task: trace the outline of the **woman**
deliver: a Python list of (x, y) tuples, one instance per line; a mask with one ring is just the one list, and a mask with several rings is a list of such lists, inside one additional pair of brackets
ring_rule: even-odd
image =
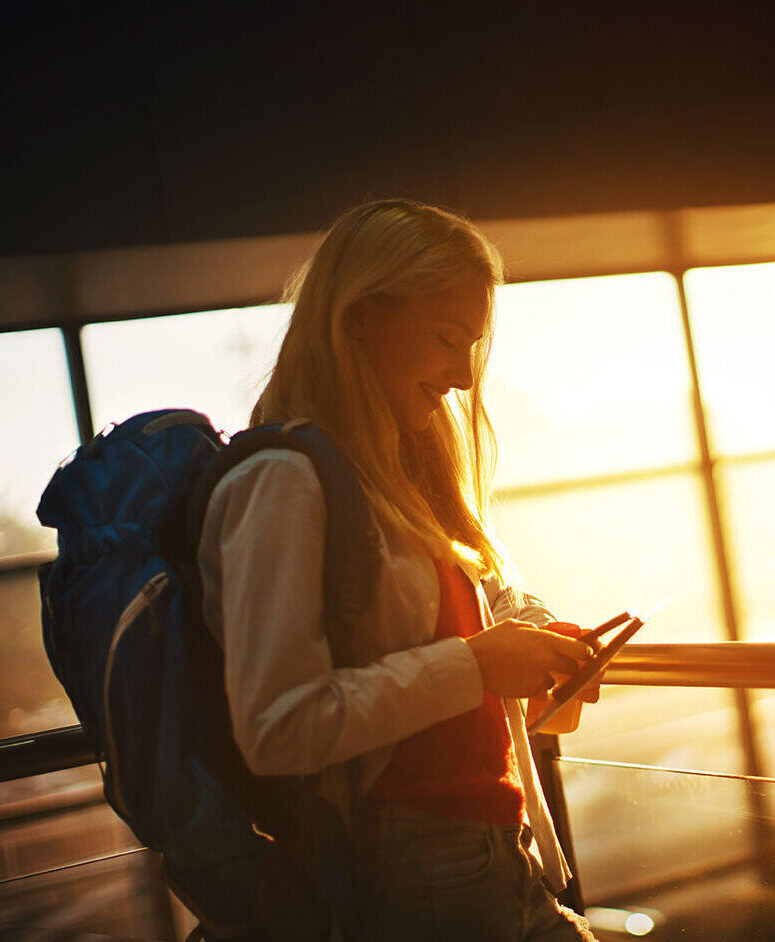
[[(226, 680), (236, 740), (255, 775), (321, 774), (321, 789), (340, 807), (350, 826), (357, 867), (363, 940), (554, 939), (592, 938), (583, 921), (560, 909), (541, 883), (541, 867), (527, 849), (534, 831), (546, 876), (557, 892), (569, 878), (532, 766), (518, 698), (545, 693), (557, 675), (572, 672), (591, 652), (586, 645), (560, 633), (575, 630), (557, 623), (539, 601), (508, 588), (504, 559), (486, 525), (492, 432), (482, 403), (482, 383), (492, 336), (494, 290), (502, 275), (498, 253), (471, 223), (449, 212), (409, 201), (387, 199), (358, 207), (339, 218), (292, 287), (293, 315), (274, 371), (252, 414), (251, 425), (309, 418), (329, 433), (352, 461), (368, 500), (379, 537), (381, 566), (374, 599), (354, 636), (353, 667), (334, 669), (321, 622), (324, 513), (322, 489), (306, 456), (282, 449), (261, 452), (239, 465), (219, 483), (208, 508), (200, 550), (207, 622), (225, 640)], [(347, 780), (357, 756), (357, 801), (350, 801)], [(276, 533), (270, 546), (254, 534)]]

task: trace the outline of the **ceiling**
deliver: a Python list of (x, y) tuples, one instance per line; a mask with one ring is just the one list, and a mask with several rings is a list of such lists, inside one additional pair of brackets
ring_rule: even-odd
[(489, 2), (461, 5), (430, 2), (351, 2), (137, 3), (4, 3), (0, 28), (0, 120), (5, 133), (0, 170), (0, 256), (54, 253), (315, 231), (348, 205), (373, 196), (400, 195), (451, 205), (477, 218), (496, 219), (771, 202), (775, 199), (775, 80), (773, 48), (775, 4), (757, 3)]

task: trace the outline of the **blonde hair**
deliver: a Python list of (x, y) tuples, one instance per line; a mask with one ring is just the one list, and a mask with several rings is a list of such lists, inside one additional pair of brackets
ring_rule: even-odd
[[(316, 252), (289, 284), (286, 298), (294, 303), (290, 324), (269, 382), (253, 410), (250, 425), (306, 417), (327, 431), (351, 459), (381, 526), (413, 549), (451, 560), (474, 560), (482, 573), (493, 572), (502, 577), (504, 562), (487, 527), (488, 496), (495, 458), (495, 438), (482, 401), (482, 385), (492, 337), (494, 289), (502, 280), (502, 261), (497, 251), (473, 224), (455, 213), (419, 203), (394, 199), (366, 203), (347, 212), (334, 223)], [(432, 415), (427, 429), (419, 432), (400, 431), (369, 364), (347, 328), (346, 315), (359, 302), (370, 297), (404, 298), (433, 293), (474, 282), (484, 285), (489, 301), (485, 332), (472, 351), (470, 390), (452, 392)]]

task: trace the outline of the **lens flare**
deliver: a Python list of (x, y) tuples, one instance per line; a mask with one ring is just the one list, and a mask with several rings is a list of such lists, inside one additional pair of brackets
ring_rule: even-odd
[(630, 934), (637, 937), (648, 935), (654, 929), (655, 925), (654, 920), (645, 913), (636, 912), (629, 915), (625, 921), (625, 929)]

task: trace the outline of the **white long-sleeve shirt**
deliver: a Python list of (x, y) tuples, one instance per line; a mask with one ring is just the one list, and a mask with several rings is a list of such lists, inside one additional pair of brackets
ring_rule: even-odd
[[(389, 762), (395, 743), (425, 728), (479, 706), (483, 697), (482, 677), (476, 659), (461, 637), (433, 641), (439, 604), (439, 583), (431, 558), (397, 552), (381, 535), (379, 572), (372, 601), (354, 631), (351, 646), (354, 666), (334, 668), (323, 622), (323, 560), (326, 518), (323, 492), (310, 460), (300, 452), (271, 448), (253, 455), (228, 472), (215, 488), (206, 513), (199, 550), (205, 621), (224, 646), (225, 680), (236, 740), (251, 770), (258, 775), (308, 774), (322, 771), (333, 800), (344, 795), (342, 762), (359, 755), (360, 789), (365, 794)], [(519, 705), (509, 700), (505, 705), (515, 747), (529, 816), (549, 881), (559, 890), (569, 875), (540, 792)], [(484, 586), (473, 577), (484, 625), (509, 617), (543, 626), (553, 618), (536, 599), (519, 607), (516, 594), (491, 579)]]

